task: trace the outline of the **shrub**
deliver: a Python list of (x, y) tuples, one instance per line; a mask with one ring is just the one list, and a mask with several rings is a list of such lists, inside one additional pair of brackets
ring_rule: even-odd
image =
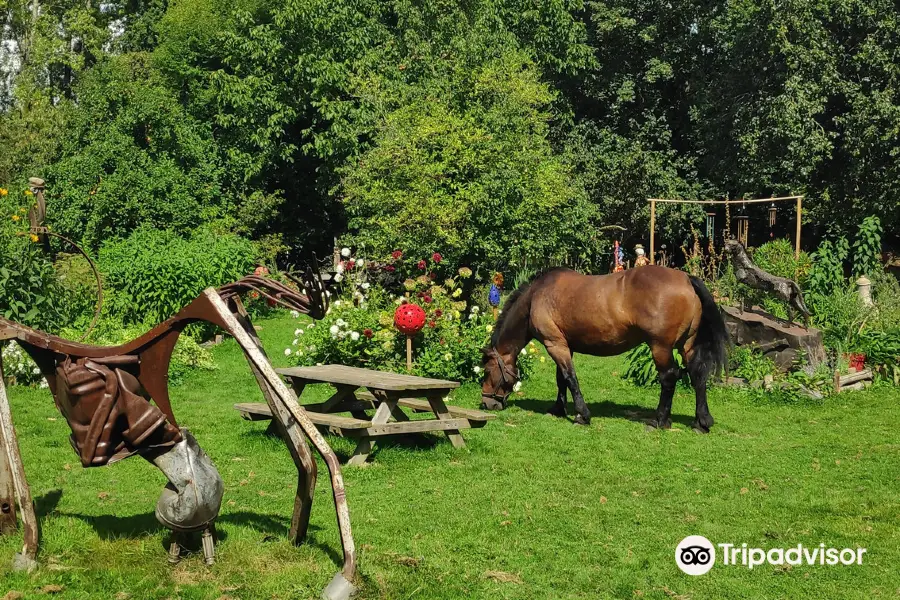
[(729, 371), (733, 376), (743, 378), (750, 382), (758, 381), (764, 379), (766, 375), (775, 375), (777, 371), (775, 364), (770, 358), (764, 356), (758, 349), (751, 346), (736, 346), (731, 351), (729, 355)]
[(873, 215), (864, 219), (859, 228), (853, 247), (853, 269), (855, 275), (867, 275), (881, 268), (881, 246), (882, 228), (880, 220), (877, 216)]
[(217, 235), (203, 229), (188, 240), (172, 232), (140, 229), (127, 238), (106, 243), (101, 249), (100, 262), (108, 286), (112, 291), (111, 310), (125, 325), (144, 324), (152, 326), (172, 316), (209, 286), (216, 287), (239, 279), (253, 271), (256, 255), (254, 245), (249, 241), (231, 234)]
[(2, 353), (3, 375), (9, 385), (31, 385), (40, 382), (42, 387), (47, 387), (40, 370), (27, 353), (16, 343), (10, 342), (0, 342), (0, 353)]
[[(481, 349), (488, 345), (494, 319), (478, 306), (460, 299), (461, 289), (456, 279), (447, 277), (443, 282), (426, 274), (404, 279), (404, 291), (409, 297), (391, 292), (385, 285), (368, 281), (384, 273), (383, 267), (359, 268), (354, 264), (354, 269), (345, 269), (341, 274), (341, 291), (335, 298), (325, 318), (321, 322), (298, 326), (292, 346), (284, 350), (299, 365), (309, 365), (335, 363), (381, 370), (406, 371), (406, 338), (393, 327), (393, 313), (400, 303), (408, 301), (418, 303), (426, 311), (426, 326), (414, 339), (413, 374), (463, 381), (474, 381), (480, 379)], [(537, 350), (532, 343), (518, 360), (523, 379), (530, 373)]]
[[(659, 384), (658, 376), (658, 372), (649, 347), (646, 343), (643, 343), (629, 351), (626, 355), (626, 368), (623, 374), (623, 378), (641, 387), (647, 387)], [(676, 362), (680, 369), (684, 367), (683, 360), (678, 350), (673, 350)], [(686, 372), (682, 372), (682, 383), (688, 384), (689, 380)]]
[(58, 301), (60, 290), (57, 277), (52, 265), (35, 237), (28, 234), (27, 211), (31, 201), (31, 192), (27, 191), (23, 194), (16, 194), (0, 186), (0, 314), (7, 318), (37, 329), (54, 332), (62, 325), (65, 318), (64, 303)]

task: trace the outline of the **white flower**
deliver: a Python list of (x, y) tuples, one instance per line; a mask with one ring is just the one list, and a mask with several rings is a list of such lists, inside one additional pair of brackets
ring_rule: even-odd
[(289, 356), (291, 354), (291, 350), (290, 348), (286, 348), (284, 351), (285, 356)]
[(513, 391), (515, 392), (519, 392), (521, 389), (522, 385), (521, 381), (517, 381), (513, 387)]
[(47, 382), (47, 381), (42, 379), (39, 384), (39, 386), (41, 389), (45, 389), (49, 387), (49, 385)]
[(343, 279), (343, 274), (339, 272), (334, 277), (334, 281), (337, 282), (341, 282)]
[(338, 319), (335, 324), (339, 327), (344, 327), (348, 324), (342, 319)]
[(292, 341), (292, 345), (295, 346), (298, 344), (299, 340), (296, 338)]
[(339, 339), (343, 339), (346, 337), (347, 333), (343, 331), (340, 331), (337, 335), (337, 336)]
[(448, 352), (443, 357), (445, 361), (448, 361), (452, 359), (452, 354), (449, 352)]
[(356, 265), (357, 267), (361, 267), (364, 266), (365, 262), (363, 259), (360, 258), (356, 260)]
[(471, 320), (475, 319), (477, 316), (477, 314), (473, 312), (473, 313), (470, 314), (468, 318)]
[(290, 313), (291, 317), (296, 319), (297, 318), (298, 318), (300, 314), (298, 311), (294, 310), (293, 309)]
[(520, 353), (522, 355), (526, 355), (527, 353), (526, 349), (524, 348), (523, 348)]
[(479, 306), (475, 305), (473, 307), (472, 305), (471, 312), (474, 314), (478, 314), (479, 310)]
[(298, 328), (299, 329), (295, 329), (294, 334), (296, 336), (303, 335), (303, 333), (304, 333), (302, 329)]
[(297, 357), (298, 356), (302, 356), (304, 354), (302, 350), (298, 349), (296, 352)]
[(339, 329), (338, 325), (332, 325), (329, 329), (329, 330), (332, 335), (337, 335), (339, 331)]
[(336, 308), (341, 306), (341, 302), (340, 300), (336, 300), (333, 304), (334, 307)]
[(351, 250), (347, 247), (343, 247), (341, 251), (341, 256), (345, 258), (349, 258), (351, 254)]
[(367, 290), (370, 288), (370, 284), (367, 282), (365, 282), (361, 284), (361, 286), (363, 290)]
[(485, 327), (487, 332), (490, 333), (493, 331), (493, 325), (491, 324), (487, 324)]
[(360, 336), (360, 334), (356, 331), (352, 331), (350, 334), (351, 339), (354, 341), (355, 341), (359, 340)]
[(40, 375), (41, 373), (40, 369), (37, 367), (36, 367), (32, 370), (32, 374), (36, 375)]
[(473, 370), (476, 374), (480, 374), (481, 373), (483, 369), (479, 366), (475, 366), (473, 369)]
[(336, 273), (342, 273), (345, 271), (345, 267), (343, 263), (339, 263), (336, 268)]

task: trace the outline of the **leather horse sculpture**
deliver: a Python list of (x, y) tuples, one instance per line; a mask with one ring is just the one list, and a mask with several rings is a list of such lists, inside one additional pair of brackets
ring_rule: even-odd
[[(213, 523), (219, 512), (224, 489), (221, 476), (188, 429), (179, 427), (170, 403), (167, 374), (174, 347), (185, 326), (198, 321), (210, 322), (232, 335), (240, 345), (283, 434), (298, 469), (298, 487), (290, 533), (291, 540), (298, 544), (306, 536), (317, 473), (306, 439), (312, 440), (330, 471), (344, 556), (343, 568), (324, 591), (327, 598), (346, 598), (352, 593), (356, 559), (342, 477), (337, 457), (267, 360), (239, 295), (254, 290), (270, 302), (320, 319), (325, 312), (325, 298), (320, 280), (302, 283), (313, 292), (301, 294), (273, 280), (251, 276), (216, 290), (208, 289), (177, 314), (139, 338), (118, 347), (99, 347), (68, 341), (0, 318), (0, 341), (14, 339), (32, 357), (46, 379), (57, 406), (72, 430), (70, 441), (84, 468), (104, 465), (137, 454), (161, 469), (168, 481), (156, 505), (156, 519), (174, 532), (203, 531), (203, 547), (208, 565), (213, 561)], [(4, 439), (24, 525), (25, 548), (16, 560), (21, 567), (33, 567), (38, 545), (37, 523), (19, 455), (0, 364), (0, 439)], [(169, 560), (178, 561), (178, 542), (173, 539)]]

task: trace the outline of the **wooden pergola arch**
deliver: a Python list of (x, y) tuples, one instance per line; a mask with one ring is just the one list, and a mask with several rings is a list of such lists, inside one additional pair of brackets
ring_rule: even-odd
[[(762, 203), (771, 203), (785, 201), (796, 201), (795, 257), (799, 259), (801, 235), (802, 203), (804, 196), (800, 195), (793, 196), (774, 197), (766, 198), (713, 200), (694, 200), (649, 198), (650, 208), (650, 249), (649, 256), (651, 264), (655, 264), (655, 235), (656, 203), (691, 204), (724, 205)], [(730, 228), (731, 224), (726, 224)]]

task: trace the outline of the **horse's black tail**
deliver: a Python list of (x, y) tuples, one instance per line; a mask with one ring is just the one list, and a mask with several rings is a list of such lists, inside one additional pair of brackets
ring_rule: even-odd
[(727, 349), (729, 338), (724, 320), (714, 299), (702, 280), (690, 275), (691, 284), (701, 303), (702, 313), (700, 325), (693, 348), (695, 352), (687, 366), (693, 382), (705, 382), (710, 374), (718, 375), (725, 366), (727, 358)]

